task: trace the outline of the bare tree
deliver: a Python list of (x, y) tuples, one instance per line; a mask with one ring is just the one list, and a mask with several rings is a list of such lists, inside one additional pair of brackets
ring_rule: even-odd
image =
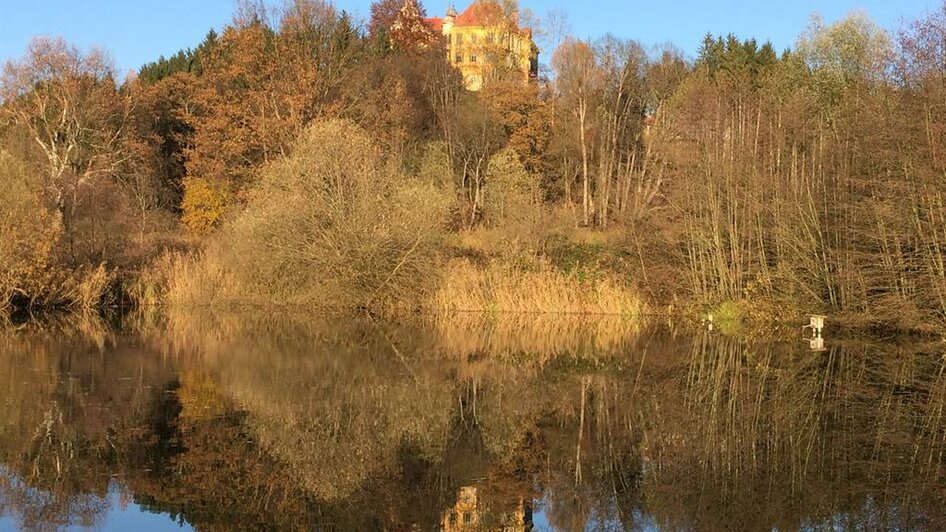
[(593, 208), (593, 202), (589, 171), (589, 154), (590, 148), (588, 136), (591, 115), (601, 84), (601, 72), (592, 48), (587, 42), (568, 38), (553, 55), (553, 67), (556, 72), (556, 83), (560, 97), (576, 118), (582, 163), (581, 172), (582, 180), (583, 225), (590, 225)]
[(97, 50), (84, 54), (61, 39), (37, 38), (32, 41), (23, 60), (5, 64), (0, 90), (4, 104), (0, 111), (26, 132), (33, 143), (41, 150), (45, 160), (41, 163), (44, 185), (58, 209), (68, 233), (82, 191), (99, 178), (116, 175), (126, 157), (120, 141), (130, 108), (117, 91), (113, 70), (105, 54)]

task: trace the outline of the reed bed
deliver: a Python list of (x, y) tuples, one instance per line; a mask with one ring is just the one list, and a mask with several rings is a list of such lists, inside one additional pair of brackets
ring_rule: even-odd
[(514, 313), (498, 315), (476, 312), (429, 314), (428, 319), (433, 325), (437, 338), (437, 344), (447, 356), (466, 357), (473, 353), (512, 354), (526, 353), (541, 360), (551, 359), (564, 354), (606, 356), (621, 352), (639, 338), (641, 327), (641, 320), (633, 320), (617, 315), (598, 316), (524, 313)]
[(128, 288), (129, 294), (139, 307), (165, 306), (182, 308), (211, 306), (233, 298), (244, 292), (214, 253), (190, 253), (168, 252), (156, 259)]
[(525, 268), (495, 263), (485, 266), (478, 266), (464, 260), (449, 262), (443, 270), (441, 281), (429, 304), (430, 309), (447, 312), (530, 313), (559, 314), (611, 315), (638, 318), (645, 312), (644, 304), (636, 292), (627, 284), (613, 278), (575, 271), (563, 272), (544, 262)]

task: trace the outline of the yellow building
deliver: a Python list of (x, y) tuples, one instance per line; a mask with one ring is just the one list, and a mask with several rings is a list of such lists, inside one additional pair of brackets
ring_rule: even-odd
[(533, 41), (531, 28), (520, 28), (515, 14), (506, 13), (501, 5), (495, 0), (477, 0), (463, 12), (459, 14), (451, 6), (443, 18), (436, 17), (424, 19), (435, 33), (442, 34), (446, 42), (448, 59), (462, 73), (467, 90), (475, 91), (481, 89), (486, 79), (517, 79), (527, 82), (537, 77), (539, 49)]

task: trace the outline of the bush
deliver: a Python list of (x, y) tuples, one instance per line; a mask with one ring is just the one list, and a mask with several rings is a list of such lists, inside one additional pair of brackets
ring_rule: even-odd
[(0, 253), (0, 307), (8, 305), (14, 296), (30, 301), (43, 301), (57, 298), (53, 288), (62, 281), (61, 274), (56, 267), (56, 247), (62, 232), (62, 226), (57, 214), (45, 206), (40, 189), (30, 180), (27, 167), (6, 152), (0, 152)]
[(349, 122), (335, 120), (314, 124), (301, 135), (289, 157), (264, 167), (258, 188), (251, 193), (245, 210), (224, 226), (201, 260), (224, 266), (233, 283), (214, 282), (215, 287), (227, 286), (227, 294), (214, 293), (215, 300), (236, 303), (275, 303), (339, 307), (376, 307), (409, 302), (431, 287), (442, 223), (449, 203), (449, 194), (429, 184), (402, 176), (383, 164), (378, 150), (365, 132)]
[(450, 156), (447, 144), (441, 141), (427, 143), (423, 148), (422, 153), (418, 162), (417, 175), (422, 183), (428, 183), (438, 187), (452, 187), (454, 184), (454, 179), (451, 168), (450, 161)]

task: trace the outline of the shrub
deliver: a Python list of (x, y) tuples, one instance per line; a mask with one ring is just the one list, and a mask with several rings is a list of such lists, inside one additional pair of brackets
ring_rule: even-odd
[(0, 253), (0, 307), (7, 305), (13, 296), (32, 301), (54, 299), (53, 287), (59, 283), (61, 274), (56, 267), (56, 247), (62, 232), (62, 226), (57, 214), (45, 206), (40, 188), (30, 180), (27, 167), (6, 152), (0, 152)]
[[(378, 150), (367, 134), (350, 122), (334, 120), (314, 124), (299, 137), (290, 156), (263, 168), (258, 188), (251, 192), (245, 209), (222, 228), (200, 261), (222, 266), (227, 282), (213, 281), (213, 286), (226, 288), (212, 295), (217, 302), (261, 304), (272, 303), (342, 307), (374, 307), (409, 302), (432, 285), (441, 226), (449, 203), (449, 194), (431, 184), (404, 177), (383, 164)], [(221, 272), (220, 267), (210, 268), (183, 268), (200, 276), (202, 271)]]
[(449, 187), (453, 186), (454, 179), (451, 168), (449, 151), (446, 143), (441, 141), (427, 143), (423, 148), (418, 164), (417, 173), (418, 177), (422, 183), (428, 183), (438, 187)]

